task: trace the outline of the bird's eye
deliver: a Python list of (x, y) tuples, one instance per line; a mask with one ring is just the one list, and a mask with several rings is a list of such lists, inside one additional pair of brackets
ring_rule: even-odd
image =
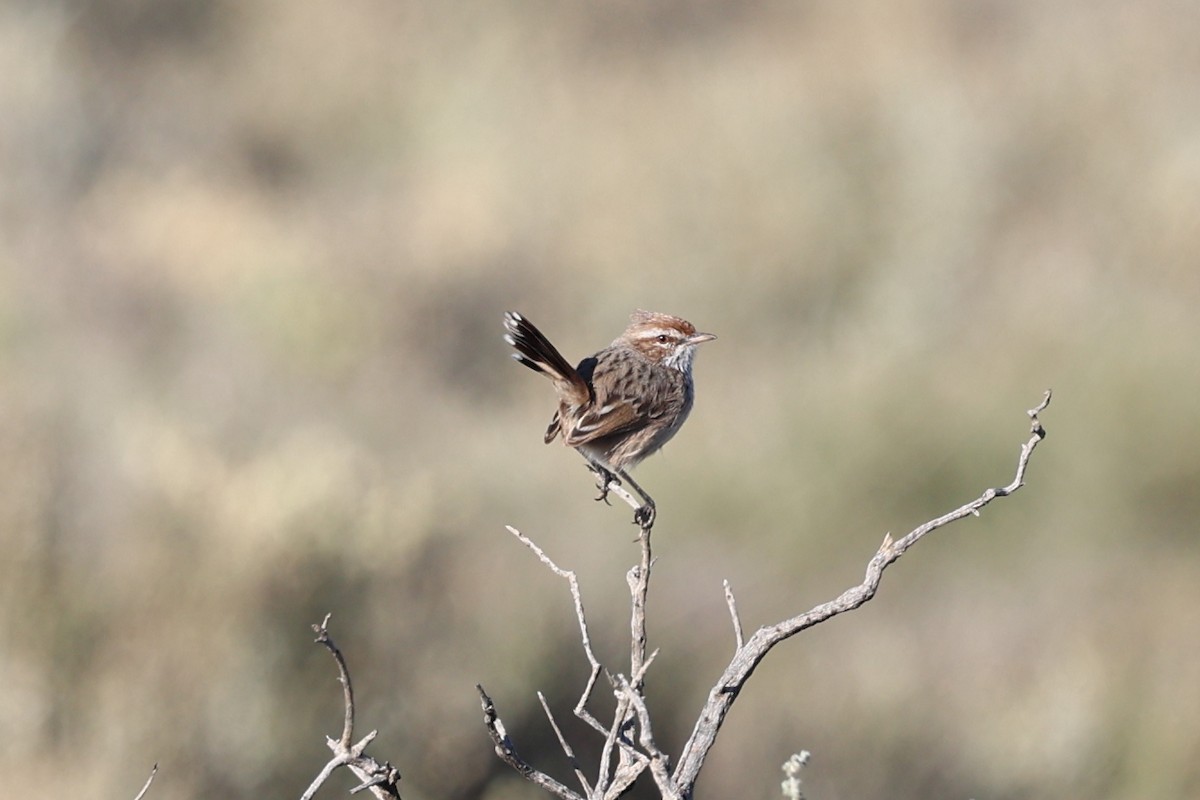
[(664, 344), (668, 342), (669, 337), (665, 334), (661, 334), (656, 337), (658, 342)]

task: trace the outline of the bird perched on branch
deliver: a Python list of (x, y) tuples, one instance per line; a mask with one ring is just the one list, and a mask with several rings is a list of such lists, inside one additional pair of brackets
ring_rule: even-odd
[(605, 499), (612, 486), (627, 483), (641, 498), (641, 506), (636, 506), (634, 522), (648, 529), (655, 519), (655, 501), (628, 475), (628, 470), (659, 449), (677, 433), (691, 411), (694, 399), (692, 368), (697, 345), (717, 338), (713, 334), (697, 332), (691, 323), (673, 315), (637, 310), (625, 331), (610, 345), (572, 367), (542, 333), (518, 312), (505, 313), (506, 342), (516, 350), (512, 358), (552, 380), (560, 404), (545, 433), (546, 444), (561, 435), (565, 444), (580, 451), (597, 477), (600, 494), (596, 500)]

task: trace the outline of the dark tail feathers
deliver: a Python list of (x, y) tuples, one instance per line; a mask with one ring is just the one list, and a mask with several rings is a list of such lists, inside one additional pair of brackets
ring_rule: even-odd
[(554, 379), (574, 384), (583, 382), (576, 371), (536, 327), (516, 311), (505, 312), (504, 323), (507, 334), (503, 339), (516, 350), (512, 358), (534, 371), (545, 374)]

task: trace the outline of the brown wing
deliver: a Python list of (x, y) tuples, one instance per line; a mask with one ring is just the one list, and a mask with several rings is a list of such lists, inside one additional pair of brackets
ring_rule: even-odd
[(674, 410), (673, 399), (681, 395), (671, 370), (655, 375), (655, 368), (649, 363), (635, 356), (631, 362), (629, 353), (618, 351), (602, 351), (593, 363), (580, 363), (579, 373), (589, 379), (594, 397), (591, 407), (577, 418), (571, 428), (563, 431), (565, 443), (574, 447), (617, 434), (630, 432), (642, 428), (664, 414)]
[(566, 445), (574, 447), (618, 433), (634, 430), (645, 425), (649, 418), (639, 409), (640, 403), (636, 397), (611, 399), (603, 405), (599, 405), (578, 417), (572, 427), (563, 433)]

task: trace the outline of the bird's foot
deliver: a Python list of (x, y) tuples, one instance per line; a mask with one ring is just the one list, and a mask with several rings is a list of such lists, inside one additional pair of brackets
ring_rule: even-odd
[(597, 501), (603, 501), (610, 506), (611, 504), (608, 498), (611, 484), (620, 485), (620, 481), (611, 472), (593, 464), (588, 464), (588, 468), (595, 474), (597, 487), (599, 493), (594, 499)]
[(638, 525), (644, 530), (651, 528), (653, 526), (656, 516), (656, 508), (653, 500), (646, 498), (646, 503), (637, 509), (634, 514), (634, 518), (633, 522)]

